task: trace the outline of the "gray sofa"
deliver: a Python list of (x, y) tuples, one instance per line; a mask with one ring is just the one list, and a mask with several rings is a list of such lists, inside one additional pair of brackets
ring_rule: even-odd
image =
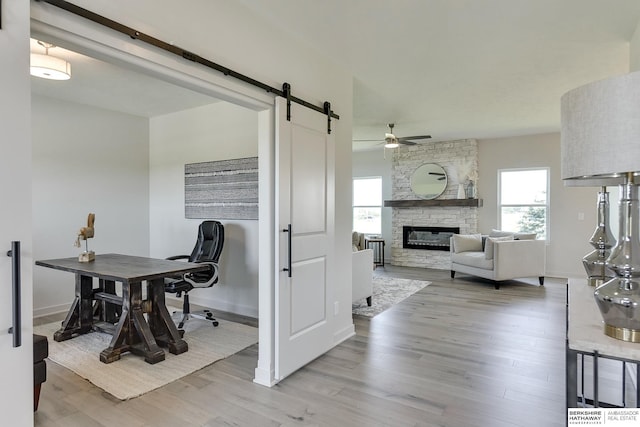
[(485, 236), (479, 234), (471, 235), (453, 235), (450, 240), (451, 266), (451, 279), (455, 277), (456, 272), (463, 273), (485, 278), (495, 282), (495, 288), (499, 289), (501, 281), (529, 277), (538, 277), (539, 285), (543, 286), (546, 264), (546, 240), (535, 240), (535, 234), (500, 232), (494, 230), (493, 235)]

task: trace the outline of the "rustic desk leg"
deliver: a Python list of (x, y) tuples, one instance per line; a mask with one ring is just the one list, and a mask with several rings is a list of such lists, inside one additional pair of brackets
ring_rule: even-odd
[(75, 274), (75, 291), (76, 295), (73, 303), (62, 325), (61, 329), (54, 333), (54, 340), (58, 342), (72, 338), (77, 335), (90, 332), (92, 327), (93, 313), (92, 301), (91, 297), (93, 284), (92, 278), (88, 276), (84, 276), (80, 274)]
[(123, 302), (122, 313), (109, 347), (101, 352), (100, 359), (103, 363), (110, 363), (119, 359), (121, 354), (128, 351), (138, 355), (144, 356), (146, 362), (153, 364), (164, 360), (165, 356), (164, 352), (157, 344), (143, 315), (141, 283), (139, 282), (129, 283), (123, 282)]
[(133, 339), (141, 341), (142, 348), (132, 345), (131, 350), (132, 352), (144, 355), (146, 362), (153, 364), (165, 360), (165, 353), (158, 345), (156, 341), (149, 325), (144, 317), (143, 303), (142, 298), (142, 284), (139, 282), (129, 284), (130, 290), (130, 313), (133, 324)]
[(164, 283), (163, 279), (147, 281), (147, 297), (151, 304), (151, 309), (148, 314), (149, 324), (154, 335), (159, 344), (167, 347), (172, 354), (180, 354), (188, 351), (188, 344), (182, 338), (167, 309), (165, 300)]
[(128, 347), (125, 342), (130, 330), (130, 316), (129, 315), (128, 308), (123, 308), (122, 313), (109, 346), (100, 353), (100, 361), (106, 364), (119, 360), (123, 352), (128, 351)]

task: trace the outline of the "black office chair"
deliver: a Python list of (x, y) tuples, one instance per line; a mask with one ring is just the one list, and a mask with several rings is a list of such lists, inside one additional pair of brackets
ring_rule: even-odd
[(192, 317), (202, 318), (212, 322), (213, 326), (218, 326), (218, 321), (214, 318), (211, 310), (204, 310), (200, 312), (190, 312), (189, 293), (192, 289), (212, 287), (218, 280), (218, 262), (224, 243), (224, 226), (218, 221), (204, 221), (199, 225), (197, 241), (191, 255), (179, 255), (166, 258), (172, 260), (186, 259), (190, 262), (208, 264), (210, 268), (203, 272), (187, 273), (180, 277), (165, 279), (165, 292), (175, 293), (178, 298), (184, 293), (183, 304), (183, 313), (182, 318), (178, 325), (178, 329), (182, 329), (186, 320)]

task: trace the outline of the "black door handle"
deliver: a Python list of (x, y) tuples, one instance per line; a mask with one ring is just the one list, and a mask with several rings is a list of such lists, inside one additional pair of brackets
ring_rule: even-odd
[(12, 326), (8, 332), (13, 334), (13, 347), (21, 347), (21, 280), (20, 257), (20, 241), (12, 241), (11, 246), (11, 250), (7, 252), (7, 256), (12, 257)]
[(288, 258), (287, 267), (282, 270), (288, 272), (288, 277), (292, 277), (292, 236), (291, 223), (290, 225), (289, 223), (287, 228), (282, 230), (283, 232), (288, 233)]

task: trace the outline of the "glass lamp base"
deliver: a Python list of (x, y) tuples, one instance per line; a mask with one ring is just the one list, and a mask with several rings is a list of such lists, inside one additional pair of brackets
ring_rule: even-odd
[(605, 335), (624, 341), (636, 343), (640, 343), (640, 330), (629, 329), (625, 328), (616, 327), (611, 325), (605, 324), (604, 329)]
[(594, 293), (594, 297), (605, 324), (605, 328), (604, 333), (611, 337), (625, 341), (636, 342), (640, 342), (640, 283), (632, 278), (625, 278), (621, 277), (612, 279), (595, 289)]
[(589, 277), (587, 282), (589, 286), (593, 287), (597, 287), (603, 284), (607, 281), (611, 279), (611, 277), (604, 277), (598, 276), (596, 277)]

